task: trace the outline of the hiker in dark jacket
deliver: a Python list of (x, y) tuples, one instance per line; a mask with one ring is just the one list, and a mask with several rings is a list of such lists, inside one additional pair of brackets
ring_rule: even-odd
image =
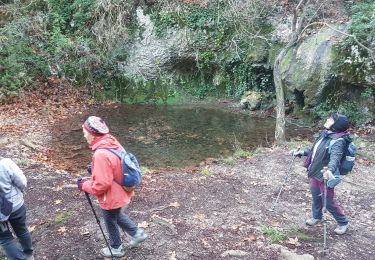
[[(337, 223), (337, 228), (333, 231), (338, 234), (344, 234), (348, 227), (348, 220), (343, 210), (334, 199), (334, 187), (341, 182), (339, 169), (341, 160), (343, 156), (347, 141), (349, 141), (350, 137), (346, 132), (349, 127), (349, 122), (346, 116), (336, 113), (327, 119), (324, 125), (325, 130), (323, 130), (315, 141), (311, 149), (295, 151), (292, 151), (293, 156), (307, 156), (304, 165), (307, 169), (309, 178), (311, 178), (310, 187), (312, 198), (312, 218), (306, 220), (306, 225), (310, 226), (314, 226), (322, 221), (322, 213), (324, 185), (323, 178), (325, 176), (327, 180), (327, 209), (335, 219)], [(327, 167), (327, 170), (323, 170), (323, 167)]]
[[(0, 192), (8, 201), (12, 203), (11, 207), (12, 207), (11, 213), (8, 220), (4, 222), (0, 222), (0, 243), (8, 258), (12, 260), (29, 260), (33, 259), (33, 251), (32, 240), (26, 224), (26, 209), (24, 202), (23, 193), (27, 185), (27, 180), (21, 169), (10, 159), (5, 158), (0, 160)], [(17, 241), (13, 238), (12, 230), (13, 230), (21, 245), (22, 249), (17, 245)]]

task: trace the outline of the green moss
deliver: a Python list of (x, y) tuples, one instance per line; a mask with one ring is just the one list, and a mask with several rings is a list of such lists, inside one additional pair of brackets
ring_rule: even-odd
[(251, 152), (241, 149), (237, 149), (234, 154), (234, 157), (237, 158), (249, 158), (247, 157), (251, 156)]
[(235, 161), (235, 160), (232, 156), (230, 157), (224, 158), (223, 160), (224, 164), (230, 165), (234, 165)]
[(299, 227), (298, 227), (294, 225), (289, 227), (282, 229), (284, 228), (269, 227), (265, 226), (261, 228), (261, 233), (265, 235), (269, 238), (269, 242), (272, 244), (273, 243), (280, 243), (287, 239), (289, 237), (297, 237), (299, 241), (310, 241), (314, 242), (317, 241), (321, 241), (321, 237), (317, 238), (301, 231), (300, 231)]
[(295, 235), (298, 239), (300, 241), (311, 241), (315, 242), (320, 241), (323, 239), (319, 237), (318, 238), (302, 232), (300, 231), (299, 231), (295, 233)]
[(282, 230), (280, 230), (274, 227), (267, 227), (265, 226), (261, 228), (261, 233), (269, 238), (269, 243), (271, 244), (275, 243), (279, 243), (283, 241), (286, 237)]
[(250, 62), (254, 62), (254, 63), (258, 62), (262, 62), (266, 60), (267, 60), (268, 48), (267, 42), (266, 41), (261, 39), (257, 39), (252, 43), (251, 47), (249, 47), (247, 55), (247, 60)]
[(283, 45), (279, 43), (274, 43), (273, 45), (269, 47), (268, 52), (268, 59), (267, 57), (268, 64), (273, 65), (277, 56), (280, 52), (284, 46), (285, 45)]
[(50, 221), (50, 225), (54, 225), (52, 226), (58, 225), (65, 222), (71, 218), (71, 214), (67, 212), (63, 213), (60, 213), (54, 216), (52, 220)]
[(202, 170), (201, 169), (200, 174), (206, 176), (211, 176), (215, 174), (209, 169), (206, 168)]
[(29, 160), (27, 159), (20, 159), (19, 161), (18, 159), (18, 164), (24, 166), (25, 166), (29, 164)]
[(289, 69), (291, 65), (293, 60), (294, 60), (294, 56), (293, 49), (290, 49), (286, 54), (282, 60), (281, 59), (280, 66), (280, 72), (283, 73), (287, 72)]

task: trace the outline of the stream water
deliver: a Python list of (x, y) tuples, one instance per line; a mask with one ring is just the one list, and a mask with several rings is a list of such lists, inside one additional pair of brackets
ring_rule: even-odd
[[(102, 117), (109, 127), (111, 132), (122, 144), (126, 149), (136, 155), (141, 165), (153, 168), (166, 167), (180, 167), (196, 165), (207, 158), (224, 158), (233, 155), (234, 151), (239, 149), (250, 150), (262, 145), (270, 145), (273, 141), (275, 122), (273, 118), (261, 119), (246, 114), (229, 112), (222, 109), (195, 107), (128, 105), (123, 105), (112, 108), (98, 108), (81, 115), (74, 116), (59, 124), (53, 141), (55, 149), (52, 156), (74, 161), (77, 167), (82, 167), (90, 161), (91, 154), (82, 135), (81, 126), (87, 115), (96, 115)], [(305, 136), (308, 130), (290, 124), (287, 128), (287, 138), (299, 136)]]

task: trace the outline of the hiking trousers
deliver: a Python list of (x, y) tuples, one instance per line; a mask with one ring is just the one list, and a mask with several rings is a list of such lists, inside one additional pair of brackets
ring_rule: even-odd
[(109, 210), (102, 209), (104, 220), (110, 240), (110, 246), (117, 249), (122, 243), (119, 231), (118, 226), (125, 232), (129, 234), (129, 235), (133, 237), (135, 235), (138, 228), (136, 224), (125, 214), (123, 213), (121, 208)]
[[(312, 196), (312, 212), (313, 218), (318, 219), (322, 219), (322, 212), (324, 196), (324, 183), (314, 178), (311, 178), (310, 187), (311, 192)], [(348, 224), (348, 220), (345, 215), (344, 211), (342, 209), (334, 199), (334, 188), (327, 187), (327, 201), (326, 205), (328, 212), (330, 212), (335, 219), (338, 225), (342, 226)]]
[[(11, 260), (24, 260), (33, 253), (32, 242), (31, 236), (27, 228), (26, 221), (26, 208), (24, 204), (19, 209), (12, 213), (11, 214), (8, 221), (0, 224), (0, 243), (4, 250), (7, 256)], [(18, 245), (14, 238), (12, 233), (10, 229), (10, 225), (11, 226), (21, 245), (22, 250)]]

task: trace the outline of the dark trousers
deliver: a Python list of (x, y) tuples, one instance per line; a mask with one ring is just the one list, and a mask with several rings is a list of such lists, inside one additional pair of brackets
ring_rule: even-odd
[[(23, 204), (22, 207), (11, 214), (8, 221), (0, 224), (0, 243), (4, 250), (7, 256), (11, 260), (25, 260), (27, 256), (31, 255), (33, 251), (32, 245), (32, 241), (31, 236), (27, 228), (26, 221), (26, 208)], [(10, 229), (10, 225), (11, 226), (21, 245), (22, 249), (17, 244)]]
[[(314, 178), (311, 179), (310, 188), (311, 192), (313, 201), (312, 206), (312, 210), (313, 218), (318, 219), (322, 219), (322, 211), (324, 195), (324, 183), (319, 181)], [(342, 209), (334, 199), (334, 188), (327, 187), (327, 201), (326, 205), (327, 209), (332, 215), (340, 226), (348, 224), (348, 220), (345, 215), (344, 211)]]
[(110, 240), (110, 246), (117, 249), (122, 243), (119, 231), (118, 226), (125, 232), (129, 234), (130, 236), (134, 236), (136, 233), (137, 229), (137, 225), (126, 215), (122, 212), (121, 208), (117, 208), (119, 209), (107, 210), (102, 209), (104, 220)]

